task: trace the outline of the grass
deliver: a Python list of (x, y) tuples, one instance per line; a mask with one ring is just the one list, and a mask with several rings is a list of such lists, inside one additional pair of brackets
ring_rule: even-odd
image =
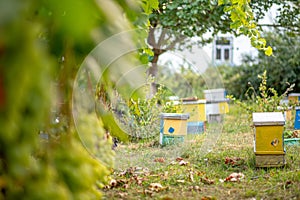
[[(209, 125), (206, 133), (200, 135), (187, 137), (183, 144), (160, 147), (157, 141), (159, 140), (149, 142), (120, 145), (116, 150), (116, 163), (111, 183), (103, 191), (105, 199), (178, 199), (182, 200), (187, 199), (300, 199), (300, 146), (286, 146), (286, 163), (288, 164), (283, 167), (267, 168), (255, 168), (255, 156), (253, 152), (253, 133), (248, 118), (237, 108), (231, 105), (231, 112), (226, 116), (223, 125)], [(237, 182), (223, 182), (225, 178), (235, 172), (239, 172), (243, 173), (245, 177)], [(231, 164), (225, 162), (226, 158), (237, 162)]]

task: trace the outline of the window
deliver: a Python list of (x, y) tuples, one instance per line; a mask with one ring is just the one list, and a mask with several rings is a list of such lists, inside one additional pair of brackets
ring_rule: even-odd
[(221, 49), (217, 48), (216, 51), (216, 58), (217, 60), (221, 60)]
[(217, 37), (214, 42), (213, 45), (213, 63), (217, 64), (221, 64), (225, 63), (233, 65), (233, 37)]
[(224, 51), (224, 58), (225, 60), (229, 60), (229, 49), (227, 47)]
[(222, 37), (216, 40), (216, 45), (230, 45), (230, 40), (224, 37)]

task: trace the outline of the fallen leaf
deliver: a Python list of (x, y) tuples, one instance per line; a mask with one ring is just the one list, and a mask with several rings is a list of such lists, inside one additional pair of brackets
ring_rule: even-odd
[(189, 164), (189, 162), (182, 160), (179, 162), (180, 167), (181, 166), (185, 166)]
[(154, 191), (158, 192), (163, 190), (165, 188), (159, 183), (152, 183), (149, 185), (149, 189), (150, 191)]
[(244, 160), (238, 157), (235, 157), (231, 158), (227, 157), (225, 159), (225, 164), (233, 166), (233, 167), (242, 165), (244, 162)]
[(178, 162), (183, 160), (183, 158), (179, 157), (177, 157), (176, 160)]
[(209, 179), (206, 177), (202, 177), (200, 180), (202, 183), (210, 185), (215, 183), (214, 180)]
[(142, 177), (144, 178), (137, 176), (135, 176), (130, 179), (134, 180), (138, 185), (140, 185), (144, 182), (143, 181), (147, 180), (147, 178)]
[(126, 176), (139, 175), (143, 174), (145, 175), (149, 175), (150, 172), (148, 168), (136, 167), (129, 167), (129, 168), (119, 173), (118, 176)]
[(145, 189), (144, 192), (145, 195), (150, 195), (152, 198), (153, 193), (153, 192), (154, 191), (150, 190)]
[(193, 174), (195, 174), (191, 171), (190, 170), (189, 177), (192, 183), (193, 181), (194, 183), (194, 178)]
[(200, 199), (202, 200), (214, 200), (216, 198), (209, 196), (205, 196)]
[(237, 182), (244, 178), (246, 176), (242, 173), (234, 173), (230, 174), (226, 179), (225, 177), (224, 182)]
[(122, 198), (123, 198), (129, 194), (124, 192), (119, 192), (118, 195)]
[(174, 165), (178, 163), (176, 161), (172, 161), (170, 164), (170, 165)]
[(114, 179), (112, 179), (109, 184), (111, 188), (118, 186), (117, 185), (117, 181)]
[(176, 180), (176, 182), (180, 183), (184, 183), (186, 181), (182, 180)]
[(162, 157), (158, 158), (156, 158), (155, 157), (154, 162), (158, 162), (163, 163), (165, 162), (165, 159)]
[(128, 183), (128, 181), (126, 180), (121, 180), (123, 179), (119, 180), (111, 179), (108, 185), (104, 187), (107, 189), (111, 189), (116, 187), (123, 186), (123, 185)]
[(192, 186), (189, 188), (192, 192), (194, 190), (197, 191), (201, 191), (201, 190), (200, 186), (199, 186), (195, 185), (197, 186)]
[(201, 176), (205, 175), (205, 172), (201, 171), (198, 171), (197, 174), (197, 176)]

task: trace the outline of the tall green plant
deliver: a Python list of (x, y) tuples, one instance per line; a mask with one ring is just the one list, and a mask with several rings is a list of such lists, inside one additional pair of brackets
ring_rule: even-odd
[(232, 100), (238, 105), (242, 108), (251, 116), (253, 112), (270, 112), (281, 111), (281, 112), (285, 111), (289, 109), (289, 105), (287, 104), (281, 104), (281, 101), (286, 97), (289, 92), (293, 90), (294, 84), (289, 85), (285, 92), (280, 95), (278, 93), (273, 87), (269, 87), (267, 84), (267, 71), (264, 71), (264, 73), (257, 76), (261, 81), (257, 92), (254, 87), (253, 87), (249, 81), (249, 87), (246, 93), (248, 100), (246, 101), (240, 101), (231, 95), (227, 96)]
[[(103, 126), (99, 121), (92, 121), (89, 116), (81, 116), (81, 128), (86, 134), (87, 140), (86, 146), (83, 146), (76, 134), (71, 118), (70, 107), (71, 86), (76, 72), (84, 56), (90, 51), (94, 44), (93, 40), (99, 41), (99, 37), (106, 34), (113, 34), (107, 29), (114, 28), (105, 9), (111, 8), (115, 9), (114, 15), (123, 16), (122, 9), (126, 10), (126, 14), (134, 14), (129, 8), (129, 4), (119, 1), (50, 1), (27, 0), (29, 1), (0, 1), (0, 124), (0, 199), (31, 199), (35, 200), (50, 199), (101, 199), (100, 187), (107, 181), (107, 176), (110, 172), (112, 152), (110, 142), (106, 141)], [(57, 113), (60, 117), (58, 124), (52, 124), (53, 119), (51, 106), (55, 103), (56, 97), (54, 87), (57, 83), (60, 97)], [(42, 129), (47, 139), (41, 139), (39, 134)], [(109, 159), (104, 160), (101, 156)], [(104, 7), (102, 3), (109, 7)]]
[(168, 92), (163, 86), (159, 86), (156, 94), (150, 99), (146, 98), (131, 98), (128, 103), (123, 102), (124, 105), (128, 104), (128, 110), (126, 105), (124, 110), (120, 107), (115, 109), (121, 109), (122, 115), (120, 118), (120, 123), (125, 125), (124, 128), (128, 133), (131, 137), (133, 141), (136, 141), (145, 138), (149, 138), (153, 137), (158, 136), (159, 132), (160, 124), (159, 126), (160, 120), (160, 114), (164, 112), (173, 113), (180, 112), (181, 110), (180, 105), (174, 105), (174, 103), (168, 101), (166, 96)]

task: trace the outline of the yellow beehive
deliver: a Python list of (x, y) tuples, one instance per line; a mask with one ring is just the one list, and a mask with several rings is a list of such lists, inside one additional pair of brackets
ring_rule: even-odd
[(195, 101), (183, 101), (182, 106), (183, 112), (185, 113), (189, 113), (190, 117), (189, 116), (188, 122), (202, 122), (206, 121), (206, 115), (205, 106), (206, 100), (199, 100)]
[(283, 135), (282, 137), (283, 130), (283, 126), (277, 125), (270, 125), (266, 126), (257, 126), (255, 129), (255, 149), (256, 154), (284, 154), (283, 141)]
[(261, 167), (279, 166), (284, 164), (284, 154), (285, 156), (284, 147), (283, 134), (285, 121), (282, 112), (264, 112), (262, 113), (253, 113), (254, 137), (254, 150), (256, 157), (256, 166)]
[(300, 93), (290, 93), (288, 97), (288, 100), (293, 103), (296, 103), (300, 101)]
[(182, 135), (187, 135), (187, 121), (189, 118), (189, 114), (185, 113), (162, 113), (161, 116), (161, 121), (160, 132), (165, 135), (179, 135), (184, 136)]
[(219, 110), (220, 114), (227, 114), (229, 111), (229, 106), (227, 101), (222, 101), (224, 102), (219, 102)]
[(183, 141), (183, 137), (187, 135), (187, 121), (189, 117), (189, 114), (185, 113), (184, 114), (176, 113), (163, 113), (161, 114), (160, 133), (160, 144), (164, 145), (166, 140), (178, 140), (178, 138)]

